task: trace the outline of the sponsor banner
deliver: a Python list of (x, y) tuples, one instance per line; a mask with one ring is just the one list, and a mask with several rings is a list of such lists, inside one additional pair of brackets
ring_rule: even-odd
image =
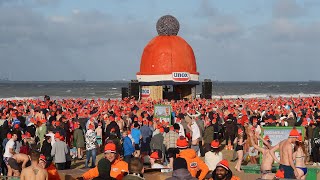
[(174, 72), (173, 71), (172, 76), (173, 81), (178, 82), (188, 82), (190, 79), (190, 73), (186, 72)]
[(171, 123), (171, 105), (154, 105), (154, 117), (159, 118), (160, 120), (160, 122), (165, 121), (165, 122), (169, 122), (170, 125)]
[(150, 88), (146, 88), (144, 86), (141, 90), (141, 97), (144, 97), (145, 98), (150, 96), (151, 93), (150, 90), (151, 92)]

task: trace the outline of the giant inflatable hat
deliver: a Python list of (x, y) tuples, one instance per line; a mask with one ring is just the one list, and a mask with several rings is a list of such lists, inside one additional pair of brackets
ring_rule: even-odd
[(141, 59), (140, 70), (137, 74), (137, 79), (141, 84), (146, 83), (171, 84), (178, 83), (198, 84), (199, 78), (199, 74), (197, 71), (196, 61), (194, 53), (192, 48), (184, 39), (177, 35), (180, 27), (178, 20), (174, 17), (170, 15), (165, 15), (160, 18), (157, 22), (156, 28), (159, 35), (155, 37), (145, 46)]

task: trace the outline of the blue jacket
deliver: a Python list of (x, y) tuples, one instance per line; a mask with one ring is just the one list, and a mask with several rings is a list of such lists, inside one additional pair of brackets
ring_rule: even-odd
[(134, 149), (131, 139), (129, 137), (125, 137), (123, 141), (125, 142), (123, 142), (124, 156), (130, 155), (135, 151), (135, 147)]

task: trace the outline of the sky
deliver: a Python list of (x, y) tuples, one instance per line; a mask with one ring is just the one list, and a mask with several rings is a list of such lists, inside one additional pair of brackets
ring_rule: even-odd
[(104, 81), (136, 79), (136, 74), (139, 70), (141, 56), (144, 48), (153, 37), (157, 36), (156, 23), (161, 16), (169, 14), (175, 16), (181, 25), (178, 35), (185, 39), (192, 47), (196, 56), (198, 72), (200, 72), (200, 79), (209, 79), (223, 81), (297, 81), (320, 80), (319, 72), (320, 62), (320, 0), (314, 0), (218, 0), (92, 0), (0, 0), (0, 78), (9, 77), (10, 80), (21, 81), (42, 81), (73, 80)]

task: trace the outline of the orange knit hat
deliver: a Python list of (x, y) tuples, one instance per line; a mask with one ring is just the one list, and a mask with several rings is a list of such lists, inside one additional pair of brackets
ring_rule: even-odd
[(290, 132), (289, 135), (289, 137), (294, 138), (298, 138), (300, 135), (299, 131), (294, 127)]
[(105, 153), (116, 153), (116, 145), (113, 143), (108, 143), (106, 144), (104, 149)]
[(211, 148), (219, 148), (219, 141), (215, 140), (211, 142)]
[(186, 138), (182, 136), (181, 136), (177, 139), (176, 146), (177, 144), (177, 148), (184, 149), (188, 147), (189, 146), (188, 142)]
[(216, 166), (217, 167), (222, 167), (226, 169), (228, 172), (229, 168), (229, 164), (227, 160), (225, 159), (223, 159), (223, 160), (219, 162)]
[(155, 152), (151, 153), (150, 158), (156, 159), (160, 159), (159, 154), (156, 150)]

